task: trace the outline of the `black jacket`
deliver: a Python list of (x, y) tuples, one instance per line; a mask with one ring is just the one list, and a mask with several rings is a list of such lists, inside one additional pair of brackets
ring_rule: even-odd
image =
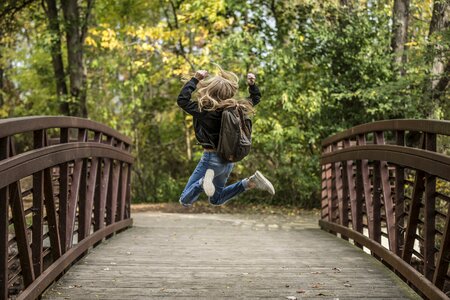
[[(192, 94), (196, 88), (196, 86), (199, 81), (193, 77), (185, 84), (180, 93), (177, 100), (178, 105), (186, 112), (193, 116), (195, 134), (199, 144), (208, 149), (212, 149), (217, 147), (218, 143), (221, 124), (222, 111), (199, 111), (198, 104), (197, 102), (190, 101)], [(254, 106), (260, 102), (261, 95), (257, 85), (249, 85), (250, 100)]]

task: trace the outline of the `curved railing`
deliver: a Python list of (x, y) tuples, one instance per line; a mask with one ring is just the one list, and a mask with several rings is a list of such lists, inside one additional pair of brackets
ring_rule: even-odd
[(85, 119), (69, 117), (26, 117), (0, 120), (0, 299), (35, 299), (61, 274), (89, 249), (114, 233), (132, 225), (130, 214), (130, 175), (133, 158), (131, 154), (131, 139), (104, 125)]
[(418, 120), (388, 120), (361, 125), (327, 138), (322, 143), (323, 151), (321, 159), (322, 171), (322, 212), (319, 224), (323, 229), (336, 234), (364, 249), (387, 265), (419, 292), (423, 297), (431, 299), (447, 299), (450, 292), (449, 264), (450, 260), (450, 121)]

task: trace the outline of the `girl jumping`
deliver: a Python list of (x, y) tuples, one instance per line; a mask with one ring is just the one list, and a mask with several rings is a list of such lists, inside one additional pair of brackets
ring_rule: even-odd
[[(249, 177), (230, 185), (225, 186), (234, 164), (223, 159), (217, 154), (216, 149), (219, 139), (222, 113), (224, 109), (240, 105), (246, 114), (253, 113), (253, 106), (260, 102), (261, 94), (255, 82), (256, 78), (254, 74), (248, 72), (247, 81), (249, 86), (250, 100), (236, 100), (235, 97), (238, 91), (238, 76), (232, 72), (226, 71), (219, 68), (219, 75), (210, 75), (204, 70), (199, 70), (183, 87), (178, 97), (177, 102), (182, 109), (193, 116), (194, 127), (196, 138), (204, 150), (203, 154), (197, 166), (188, 181), (178, 201), (185, 206), (189, 206), (199, 199), (200, 194), (204, 191), (212, 205), (222, 205), (234, 197), (247, 190), (256, 188), (268, 191), (272, 195), (276, 194), (272, 185), (258, 170)], [(191, 96), (198, 86), (198, 98), (197, 102), (191, 101)]]

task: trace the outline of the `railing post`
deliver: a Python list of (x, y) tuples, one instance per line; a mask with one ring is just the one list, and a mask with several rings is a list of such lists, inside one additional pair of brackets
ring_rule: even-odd
[[(68, 249), (68, 245), (67, 236), (69, 233), (68, 212), (69, 214), (68, 191), (68, 162), (59, 165), (59, 227), (61, 247), (61, 253), (64, 254)], [(60, 128), (60, 143), (69, 143), (69, 128)]]
[[(43, 269), (43, 206), (43, 195), (44, 171), (39, 171), (33, 174), (33, 205), (32, 224), (33, 222), (32, 231), (32, 250), (34, 273), (36, 277), (42, 273)], [(33, 132), (34, 142), (34, 149), (42, 148), (44, 145), (44, 140), (45, 130), (38, 130)]]
[[(405, 228), (404, 219), (405, 214), (404, 207), (405, 191), (404, 187), (405, 183), (405, 172), (404, 167), (397, 165), (395, 167), (395, 213), (396, 235), (396, 244), (395, 253), (400, 256), (402, 250), (404, 246), (404, 232)], [(405, 145), (405, 131), (396, 131), (396, 145), (401, 146)]]
[[(424, 218), (424, 274), (429, 280), (433, 280), (433, 275), (435, 263), (435, 225), (436, 201), (435, 197), (436, 189), (436, 176), (426, 174), (425, 179), (425, 195)], [(436, 152), (436, 134), (426, 133), (425, 140), (426, 138), (426, 150)]]
[[(8, 299), (8, 258), (9, 254), (8, 247), (9, 212), (8, 207), (9, 205), (8, 200), (8, 186), (0, 188), (0, 299)], [(5, 137), (0, 139), (0, 160), (5, 159), (9, 156), (9, 137)]]

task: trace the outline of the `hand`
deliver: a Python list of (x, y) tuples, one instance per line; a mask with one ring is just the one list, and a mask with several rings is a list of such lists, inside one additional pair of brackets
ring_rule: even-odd
[(196, 72), (194, 76), (194, 77), (200, 81), (201, 80), (208, 76), (208, 72), (205, 70), (200, 70)]
[(247, 76), (247, 83), (250, 85), (254, 85), (256, 80), (256, 76), (252, 73), (248, 73)]

